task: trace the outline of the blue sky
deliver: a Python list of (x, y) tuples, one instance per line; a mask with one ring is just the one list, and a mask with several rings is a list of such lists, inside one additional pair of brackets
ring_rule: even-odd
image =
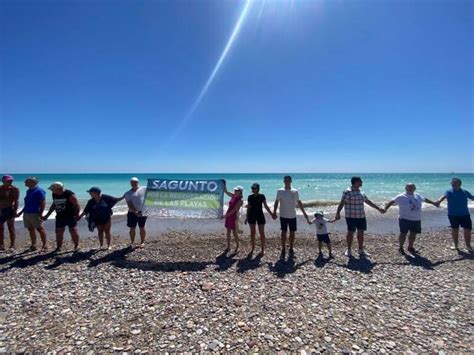
[(457, 0), (385, 0), (252, 1), (236, 38), (206, 94), (186, 124), (181, 124), (215, 66), (246, 4), (242, 1), (126, 0), (2, 0), (0, 15), (1, 104), (0, 171), (9, 172), (461, 172), (474, 172), (473, 143), (473, 2)]

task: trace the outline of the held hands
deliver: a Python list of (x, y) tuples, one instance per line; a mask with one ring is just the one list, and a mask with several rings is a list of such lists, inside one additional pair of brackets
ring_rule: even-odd
[(275, 211), (272, 215), (273, 220), (276, 220), (277, 219), (277, 215)]
[(49, 216), (47, 215), (43, 216), (40, 217), (42, 221), (46, 221), (47, 220)]
[(335, 216), (334, 222), (335, 221), (340, 220), (341, 217), (339, 213), (338, 212)]
[(247, 217), (246, 219), (245, 217), (244, 224), (247, 225), (248, 221)]

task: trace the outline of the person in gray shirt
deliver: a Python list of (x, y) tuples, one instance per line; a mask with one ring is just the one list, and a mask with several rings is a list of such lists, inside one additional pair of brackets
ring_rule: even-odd
[(128, 206), (127, 221), (127, 225), (130, 229), (129, 233), (132, 246), (135, 242), (136, 230), (138, 224), (141, 241), (139, 247), (143, 247), (146, 235), (145, 225), (146, 223), (147, 217), (142, 215), (141, 211), (144, 203), (146, 188), (139, 186), (139, 179), (136, 177), (132, 177), (130, 180), (131, 189), (124, 194), (125, 199)]

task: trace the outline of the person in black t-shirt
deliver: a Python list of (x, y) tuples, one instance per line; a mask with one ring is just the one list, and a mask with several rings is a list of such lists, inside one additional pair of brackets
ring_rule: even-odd
[(251, 247), (252, 245), (251, 253), (253, 253), (255, 246), (256, 224), (258, 224), (259, 233), (261, 242), (261, 251), (260, 255), (263, 256), (265, 247), (265, 217), (263, 211), (263, 205), (268, 213), (273, 216), (272, 212), (267, 204), (265, 195), (259, 193), (260, 189), (260, 185), (258, 183), (254, 183), (251, 187), (252, 191), (252, 195), (248, 195), (247, 216), (245, 222), (249, 224), (251, 233)]
[(57, 252), (61, 250), (63, 243), (65, 228), (68, 227), (74, 246), (74, 251), (78, 251), (79, 245), (79, 234), (77, 224), (80, 208), (78, 201), (75, 195), (72, 191), (64, 189), (63, 183), (59, 182), (55, 182), (48, 187), (52, 192), (53, 203), (48, 212), (42, 219), (47, 220), (54, 210), (56, 213), (55, 229), (56, 235), (56, 240), (57, 246), (55, 251)]
[(98, 230), (98, 236), (101, 250), (103, 247), (104, 233), (106, 238), (108, 250), (111, 250), (111, 225), (112, 207), (125, 197), (118, 198), (103, 194), (101, 194), (101, 189), (97, 187), (91, 187), (87, 192), (90, 194), (91, 198), (87, 203), (83, 211), (79, 216), (79, 219), (88, 214), (89, 221), (94, 223)]

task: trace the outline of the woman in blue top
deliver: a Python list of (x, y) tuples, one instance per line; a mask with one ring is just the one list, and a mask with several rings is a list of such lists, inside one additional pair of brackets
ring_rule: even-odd
[(474, 200), (473, 196), (469, 191), (461, 189), (462, 181), (458, 178), (453, 178), (451, 182), (452, 189), (446, 191), (444, 195), (440, 197), (436, 203), (438, 207), (443, 200), (447, 199), (448, 205), (448, 216), (452, 230), (453, 245), (452, 249), (459, 251), (458, 246), (458, 241), (459, 227), (462, 227), (464, 231), (465, 244), (468, 251), (472, 253), (471, 240), (472, 223), (468, 206), (468, 199)]
[(112, 207), (125, 197), (117, 198), (103, 194), (101, 194), (101, 189), (97, 187), (93, 187), (86, 191), (90, 194), (91, 198), (87, 203), (83, 211), (77, 219), (81, 219), (84, 215), (88, 215), (89, 221), (92, 221), (98, 230), (98, 236), (101, 250), (103, 248), (104, 232), (106, 238), (108, 250), (111, 250), (111, 225)]

